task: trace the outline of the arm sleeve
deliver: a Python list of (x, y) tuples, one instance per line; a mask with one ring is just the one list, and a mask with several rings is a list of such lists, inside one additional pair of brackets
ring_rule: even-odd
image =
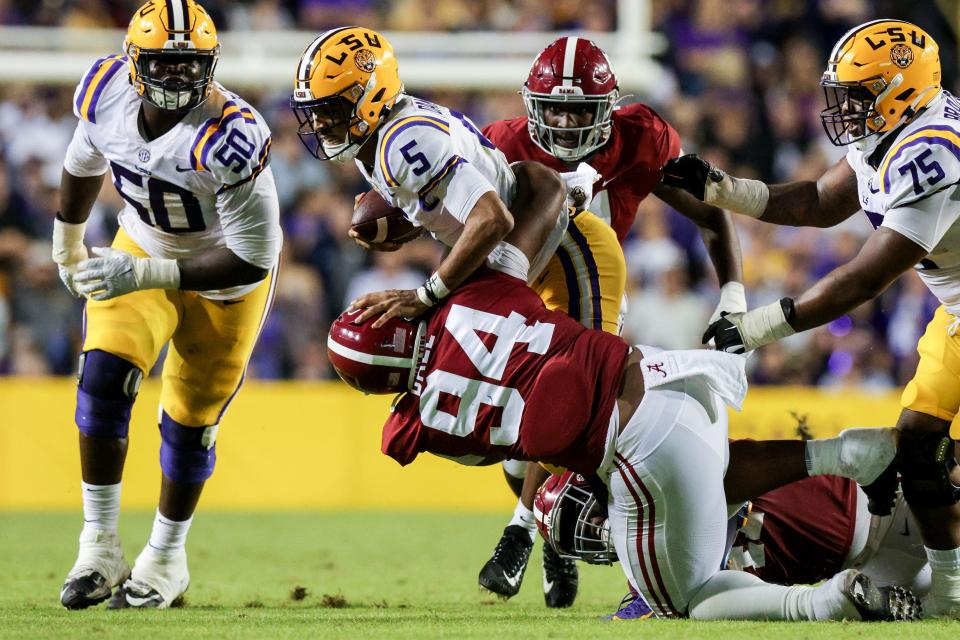
[(81, 120), (77, 125), (72, 139), (66, 151), (63, 166), (66, 171), (75, 177), (90, 177), (103, 175), (108, 170), (108, 162), (90, 140), (85, 129), (85, 123)]
[(417, 194), (422, 209), (431, 210), (441, 202), (450, 214), (463, 223), (480, 197), (485, 193), (496, 190), (489, 180), (453, 149), (449, 133), (437, 127), (432, 122), (410, 119), (408, 123), (400, 121), (386, 134), (379, 154), (381, 171), (388, 186), (402, 189)]
[(249, 263), (262, 268), (269, 269), (275, 265), (282, 245), (282, 232), (279, 220), (279, 207), (275, 184), (271, 170), (267, 169), (260, 172), (256, 178), (234, 188), (223, 190), (217, 195), (217, 208), (227, 247), (239, 257)]
[(929, 144), (901, 144), (899, 149), (894, 146), (877, 171), (881, 189), (890, 195), (889, 205), (884, 215), (882, 226), (889, 228), (908, 238), (930, 252), (937, 246), (943, 237), (960, 218), (960, 190), (960, 159), (952, 151), (950, 147), (939, 144), (936, 136), (930, 136), (934, 141)]

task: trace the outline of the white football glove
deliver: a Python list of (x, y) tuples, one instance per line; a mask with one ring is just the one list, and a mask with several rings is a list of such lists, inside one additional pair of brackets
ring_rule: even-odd
[(560, 173), (567, 186), (567, 206), (572, 206), (578, 212), (587, 208), (593, 198), (593, 185), (602, 177), (589, 163), (581, 162), (575, 171)]
[(723, 285), (720, 289), (720, 299), (716, 308), (708, 321), (708, 325), (712, 324), (720, 318), (721, 314), (725, 312), (729, 314), (744, 313), (748, 310), (743, 283), (731, 281)]
[(106, 300), (135, 291), (147, 289), (177, 289), (180, 284), (180, 269), (175, 259), (141, 258), (122, 251), (107, 247), (97, 247), (92, 250), (93, 254), (100, 257), (83, 260), (72, 277), (78, 292), (94, 300)]
[(55, 219), (52, 242), (52, 259), (57, 264), (60, 278), (70, 293), (77, 297), (81, 297), (73, 278), (77, 270), (77, 265), (89, 257), (86, 246), (83, 244), (86, 222), (74, 224)]

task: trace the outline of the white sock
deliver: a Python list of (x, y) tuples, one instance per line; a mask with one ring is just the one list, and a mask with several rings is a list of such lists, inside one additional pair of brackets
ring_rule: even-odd
[(95, 485), (89, 484), (81, 482), (84, 519), (84, 529), (117, 531), (120, 505), (121, 483), (109, 485)]
[(813, 616), (810, 620), (852, 620), (856, 621), (862, 619), (855, 605), (843, 592), (843, 587), (850, 579), (850, 572), (855, 571), (848, 569), (835, 575), (825, 583), (813, 588), (813, 593), (810, 603), (811, 612)]
[(184, 549), (187, 535), (192, 521), (192, 517), (186, 521), (176, 522), (165, 517), (157, 510), (153, 527), (148, 544), (155, 555), (165, 558), (172, 557)]
[(513, 516), (508, 526), (515, 525), (525, 528), (530, 535), (531, 541), (535, 540), (537, 532), (537, 526), (535, 517), (532, 510), (527, 508), (518, 500)]
[(936, 550), (924, 547), (930, 565), (932, 570), (930, 591), (924, 601), (925, 614), (940, 615), (952, 614), (953, 609), (960, 605), (960, 548), (947, 550)]

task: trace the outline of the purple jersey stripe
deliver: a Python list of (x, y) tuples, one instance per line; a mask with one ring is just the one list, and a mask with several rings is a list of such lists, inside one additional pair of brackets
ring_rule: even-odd
[(581, 292), (581, 294), (586, 293), (590, 296), (592, 307), (593, 318), (592, 329), (603, 329), (603, 316), (601, 304), (601, 290), (599, 281), (598, 268), (587, 239), (576, 225), (571, 223), (567, 230), (578, 246), (583, 256), (584, 262), (587, 267), (590, 285), (590, 292)]
[(123, 59), (118, 57), (108, 60), (105, 64), (111, 65), (100, 79), (95, 88), (87, 110), (83, 115), (91, 123), (96, 124), (96, 107), (101, 96), (105, 88), (120, 69), (124, 66)]
[(75, 106), (78, 113), (81, 112), (82, 105), (88, 89), (91, 82), (99, 70), (101, 65), (109, 56), (98, 59), (95, 63), (94, 63), (82, 81), (81, 86), (76, 99)]
[(461, 164), (468, 161), (458, 156), (452, 156), (438, 173), (422, 188), (418, 191), (418, 198), (421, 208), (425, 211), (429, 211), (436, 207), (439, 199), (429, 204), (426, 199), (429, 194), (444, 178), (448, 173)]
[[(930, 135), (918, 138), (900, 147), (890, 159), (886, 163), (886, 168), (881, 178), (881, 187), (884, 193), (889, 193), (890, 175), (894, 162), (900, 158), (905, 151), (920, 144), (939, 145), (945, 147), (960, 161), (960, 149), (954, 140), (944, 136), (936, 135)], [(957, 137), (960, 137), (960, 132), (949, 126), (943, 125), (935, 125), (924, 128), (917, 133), (928, 132), (941, 131), (952, 134)]]

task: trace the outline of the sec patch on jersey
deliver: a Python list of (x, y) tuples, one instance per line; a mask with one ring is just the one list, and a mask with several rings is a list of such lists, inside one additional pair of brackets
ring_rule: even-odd
[(380, 244), (387, 242), (401, 244), (412, 240), (421, 234), (423, 228), (414, 225), (406, 218), (402, 209), (392, 206), (381, 196), (376, 191), (370, 190), (362, 196), (355, 209), (351, 223), (351, 228), (364, 242)]

